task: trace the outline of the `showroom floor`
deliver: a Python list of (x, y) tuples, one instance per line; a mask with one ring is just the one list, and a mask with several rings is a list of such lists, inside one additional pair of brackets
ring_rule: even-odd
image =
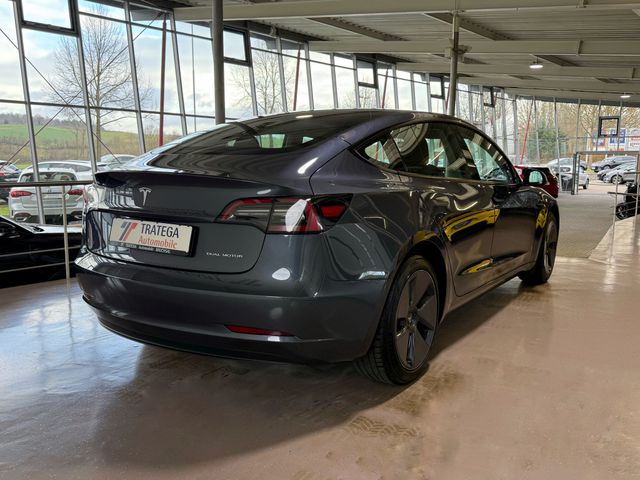
[(640, 232), (635, 232), (633, 219), (617, 224), (614, 245), (604, 240), (589, 259), (560, 259), (549, 285), (528, 289), (515, 280), (454, 313), (442, 328), (429, 371), (416, 384), (403, 388), (375, 384), (359, 377), (349, 365), (311, 367), (228, 360), (182, 353), (138, 344), (113, 335), (97, 325), (74, 283), (67, 298), (65, 281), (0, 291), (0, 473), (2, 480), (31, 478), (92, 479), (132, 478), (325, 480), (330, 479), (601, 479), (638, 478), (640, 470), (640, 403), (638, 293), (640, 286)]

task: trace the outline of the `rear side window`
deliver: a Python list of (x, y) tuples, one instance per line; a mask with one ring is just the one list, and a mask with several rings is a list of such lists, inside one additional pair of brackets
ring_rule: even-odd
[(433, 122), (410, 125), (393, 130), (387, 136), (368, 145), (361, 149), (361, 153), (373, 163), (402, 172), (428, 176), (469, 179), (479, 179), (475, 169), (462, 154), (457, 131), (449, 125)]
[(376, 141), (366, 146), (361, 152), (370, 162), (382, 167), (389, 168), (396, 168), (400, 159), (397, 149), (393, 141), (389, 136)]
[(412, 125), (392, 131), (391, 135), (401, 153), (402, 163), (401, 169), (409, 173), (413, 173), (422, 175), (461, 179), (478, 179), (477, 172), (471, 163), (462, 154), (459, 142), (459, 138), (454, 126), (443, 123), (430, 122)]

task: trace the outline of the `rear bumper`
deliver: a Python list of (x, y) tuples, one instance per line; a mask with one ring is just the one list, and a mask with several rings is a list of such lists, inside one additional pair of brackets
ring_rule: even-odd
[[(28, 206), (26, 207), (19, 203), (9, 201), (9, 207), (11, 218), (27, 219), (38, 216), (38, 211), (37, 206)], [(83, 206), (82, 204), (71, 204), (66, 207), (67, 216), (79, 219), (81, 219)], [(61, 206), (49, 207), (45, 206), (43, 209), (45, 217), (57, 217), (63, 215), (63, 210)]]
[[(105, 327), (123, 336), (143, 342), (184, 350), (226, 356), (300, 362), (334, 362), (352, 360), (365, 354), (375, 333), (385, 298), (385, 280), (333, 281), (327, 279), (320, 289), (308, 294), (291, 296), (290, 291), (285, 290), (256, 295), (246, 293), (247, 282), (262, 282), (251, 273), (219, 275), (205, 275), (118, 262), (85, 252), (77, 258), (77, 277), (87, 303), (95, 310), (100, 321)], [(231, 332), (225, 325), (237, 325), (290, 333), (291, 336), (250, 335)], [(244, 285), (245, 291), (234, 291), (233, 285)]]

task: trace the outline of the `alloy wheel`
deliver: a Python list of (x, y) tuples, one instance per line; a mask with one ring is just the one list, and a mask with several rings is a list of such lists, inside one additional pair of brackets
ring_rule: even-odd
[(395, 344), (398, 357), (403, 366), (409, 370), (414, 370), (422, 366), (426, 359), (433, 340), (438, 318), (438, 309), (436, 289), (433, 277), (426, 270), (417, 270), (408, 278), (403, 287), (398, 303), (396, 314)]

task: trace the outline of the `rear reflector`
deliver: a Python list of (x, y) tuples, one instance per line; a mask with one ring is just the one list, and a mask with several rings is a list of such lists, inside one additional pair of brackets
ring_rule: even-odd
[(228, 205), (216, 220), (220, 222), (246, 224), (255, 226), (268, 233), (294, 234), (307, 233), (319, 233), (331, 227), (340, 219), (347, 209), (351, 198), (348, 194), (336, 196), (324, 196), (304, 198), (298, 197), (259, 198), (236, 200)]
[(31, 194), (33, 193), (29, 191), (17, 190), (13, 190), (10, 192), (10, 196), (13, 198), (25, 197), (33, 195)]
[(72, 189), (67, 192), (69, 194), (67, 195), (78, 196), (83, 195), (84, 191), (84, 189), (76, 188), (77, 189)]
[(248, 334), (252, 335), (275, 336), (292, 336), (292, 334), (286, 332), (269, 330), (265, 329), (249, 327), (240, 326), (232, 325), (226, 325), (226, 328), (235, 333)]

